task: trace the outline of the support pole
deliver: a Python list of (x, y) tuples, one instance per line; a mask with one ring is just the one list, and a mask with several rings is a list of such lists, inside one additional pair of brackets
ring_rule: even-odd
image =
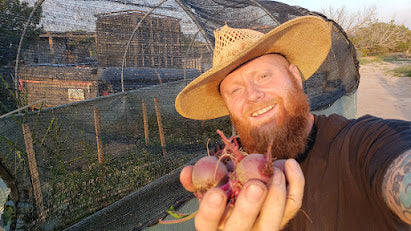
[(39, 221), (44, 221), (46, 215), (44, 209), (43, 199), (41, 190), (41, 186), (38, 173), (36, 160), (35, 158), (35, 154), (33, 146), (32, 134), (30, 129), (28, 125), (27, 124), (23, 124), (22, 126), (23, 134), (25, 142), (26, 150), (28, 158), (28, 161), (31, 178), (33, 188), (33, 192), (38, 213), (38, 217)]
[(93, 107), (94, 113), (95, 131), (96, 135), (96, 139), (98, 155), (98, 162), (100, 165), (104, 163), (104, 158), (102, 145), (101, 136), (101, 121), (100, 112), (98, 108), (97, 107)]
[(147, 111), (146, 107), (146, 103), (144, 99), (142, 99), (142, 103), (143, 117), (144, 127), (145, 143), (147, 146), (149, 143), (149, 130)]
[(161, 118), (161, 114), (159, 108), (158, 99), (154, 98), (155, 107), (157, 119), (159, 131), (160, 139), (163, 153), (163, 157), (166, 157), (166, 146), (164, 134), (162, 124)]
[(54, 65), (55, 61), (55, 55), (53, 43), (53, 39), (51, 35), (50, 34), (48, 39), (49, 41), (49, 47), (51, 58), (51, 63), (53, 63)]

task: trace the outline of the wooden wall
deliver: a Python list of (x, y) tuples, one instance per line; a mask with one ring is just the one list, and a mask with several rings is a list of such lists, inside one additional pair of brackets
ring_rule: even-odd
[[(167, 67), (182, 68), (181, 41), (179, 19), (155, 14), (152, 14), (143, 20), (139, 28), (134, 35), (130, 45), (126, 59), (126, 67)], [(97, 35), (97, 50), (99, 67), (109, 67), (122, 66), (123, 57), (126, 46), (135, 28), (145, 14), (145, 12), (137, 11), (128, 11), (124, 12), (120, 12), (97, 15), (96, 27)]]
[[(98, 85), (97, 68), (87, 67), (65, 66), (22, 66), (19, 70), (19, 89), (21, 92), (21, 96), (27, 100), (27, 105), (38, 101), (44, 98), (43, 107), (52, 107), (73, 102), (97, 97), (99, 95), (98, 90)], [(34, 108), (40, 108), (39, 104)]]

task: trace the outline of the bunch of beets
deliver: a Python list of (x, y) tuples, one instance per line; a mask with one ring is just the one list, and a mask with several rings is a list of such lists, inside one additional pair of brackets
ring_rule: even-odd
[(192, 182), (195, 188), (194, 195), (199, 199), (201, 199), (206, 191), (214, 187), (220, 187), (227, 195), (229, 204), (234, 204), (237, 197), (242, 187), (248, 180), (257, 179), (265, 183), (267, 183), (273, 173), (271, 150), (271, 144), (269, 146), (266, 154), (258, 154), (260, 153), (248, 154), (240, 149), (237, 139), (233, 136), (228, 139), (219, 129), (217, 132), (221, 137), (225, 147), (211, 155), (206, 156), (197, 161), (193, 167), (192, 178)]
[[(249, 154), (243, 151), (240, 146), (237, 139), (233, 136), (228, 139), (219, 129), (217, 132), (221, 137), (224, 144), (224, 148), (214, 152), (198, 160), (193, 167), (192, 176), (192, 182), (195, 188), (194, 194), (198, 199), (202, 199), (205, 193), (210, 189), (214, 187), (220, 187), (227, 195), (229, 207), (234, 205), (235, 201), (243, 186), (248, 180), (257, 179), (265, 183), (267, 183), (270, 178), (273, 174), (271, 151), (272, 144), (269, 146), (266, 154)], [(191, 214), (183, 214), (172, 209), (166, 211), (171, 215), (178, 219), (174, 220), (160, 220), (159, 224), (170, 224), (179, 223), (191, 219), (196, 215), (197, 211)]]

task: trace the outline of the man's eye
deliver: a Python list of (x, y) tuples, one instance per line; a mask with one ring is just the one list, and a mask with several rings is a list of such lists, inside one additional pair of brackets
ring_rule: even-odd
[(236, 88), (231, 91), (231, 95), (238, 94), (240, 92), (241, 88)]
[(269, 76), (266, 74), (264, 74), (259, 77), (262, 79), (267, 78)]

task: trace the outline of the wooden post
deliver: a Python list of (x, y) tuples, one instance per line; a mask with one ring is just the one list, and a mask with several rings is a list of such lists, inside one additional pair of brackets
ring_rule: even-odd
[(144, 130), (145, 140), (145, 144), (148, 145), (149, 141), (149, 137), (148, 122), (148, 118), (147, 114), (146, 103), (144, 99), (142, 99), (142, 106), (143, 114)]
[(49, 43), (49, 47), (51, 56), (51, 60), (52, 58), (51, 63), (53, 63), (54, 65), (55, 61), (55, 56), (54, 51), (53, 40), (52, 35), (49, 35), (48, 39)]
[(166, 146), (164, 134), (162, 125), (161, 116), (160, 109), (159, 111), (158, 99), (154, 98), (155, 108), (157, 119), (159, 131), (160, 139), (163, 153), (163, 157), (166, 157)]
[(95, 128), (96, 138), (97, 147), (98, 155), (98, 162), (99, 164), (103, 164), (104, 162), (103, 150), (102, 146), (101, 135), (101, 121), (100, 112), (98, 108), (97, 107), (93, 107), (94, 115)]
[(154, 35), (153, 20), (151, 19), (149, 23), (150, 27), (149, 32), (150, 30), (149, 34), (150, 38), (149, 36), (149, 41), (151, 42), (150, 46), (151, 52), (151, 67), (155, 67), (155, 62), (154, 57), (155, 55), (157, 56), (158, 54), (154, 54), (154, 49), (155, 43), (154, 45), (155, 38), (154, 40)]
[(160, 75), (157, 70), (158, 69), (154, 69), (158, 79), (160, 86), (162, 84), (162, 80)]
[(28, 157), (28, 161), (31, 178), (33, 189), (34, 198), (35, 198), (36, 207), (38, 211), (39, 220), (42, 221), (45, 219), (46, 214), (45, 214), (41, 188), (37, 166), (34, 149), (33, 147), (33, 143), (31, 131), (28, 125), (27, 124), (23, 124), (22, 126), (23, 134), (25, 142), (26, 150)]

